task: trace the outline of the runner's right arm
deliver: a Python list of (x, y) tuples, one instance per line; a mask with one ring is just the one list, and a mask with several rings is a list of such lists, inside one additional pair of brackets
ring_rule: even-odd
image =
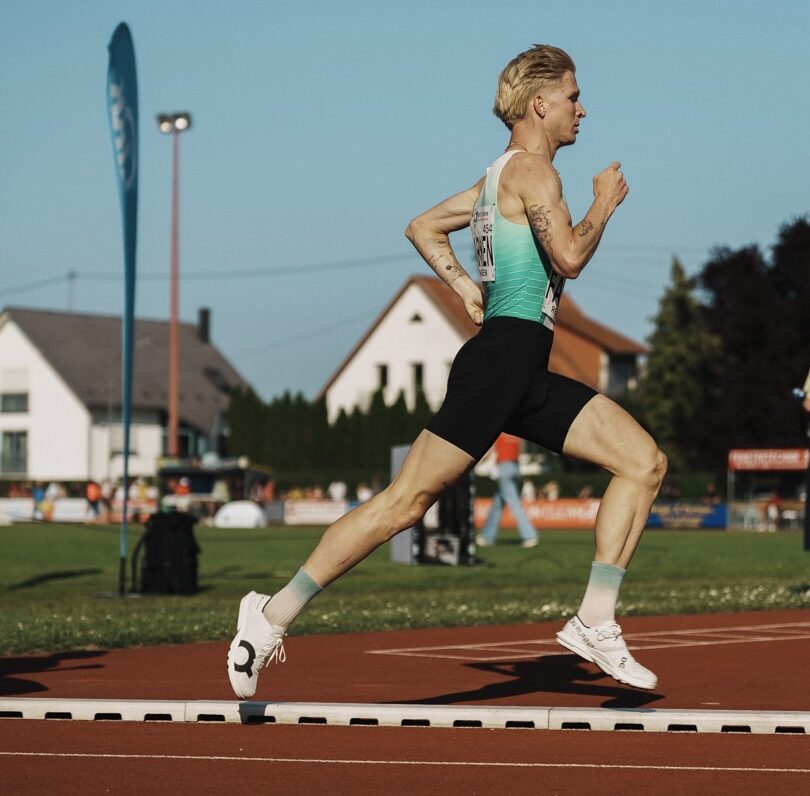
[(510, 174), (510, 188), (522, 201), (526, 216), (536, 239), (546, 252), (555, 271), (566, 278), (576, 278), (587, 264), (595, 252), (607, 222), (620, 203), (624, 200), (629, 190), (619, 163), (615, 161), (593, 178), (594, 201), (582, 221), (574, 226), (563, 194), (560, 176), (545, 157), (527, 154), (521, 156), (520, 168)]
[(476, 325), (481, 325), (484, 311), (483, 296), (479, 285), (471, 279), (456, 257), (449, 240), (449, 233), (469, 226), (473, 210), (483, 184), (483, 177), (476, 185), (445, 200), (411, 221), (406, 229), (405, 234), (435, 273), (463, 299), (468, 315)]

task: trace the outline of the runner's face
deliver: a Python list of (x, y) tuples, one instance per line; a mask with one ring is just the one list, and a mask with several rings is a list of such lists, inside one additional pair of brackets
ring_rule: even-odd
[(554, 138), (559, 146), (565, 146), (575, 143), (579, 128), (579, 121), (586, 116), (585, 110), (579, 100), (579, 88), (573, 72), (567, 71), (564, 75), (560, 84), (545, 92), (543, 98), (545, 109), (545, 127)]

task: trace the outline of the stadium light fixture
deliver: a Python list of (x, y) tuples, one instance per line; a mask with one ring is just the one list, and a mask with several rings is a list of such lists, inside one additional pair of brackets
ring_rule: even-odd
[(166, 454), (174, 459), (179, 456), (179, 247), (178, 243), (179, 209), (179, 134), (191, 128), (192, 121), (190, 112), (176, 112), (174, 113), (159, 113), (156, 117), (159, 131), (164, 134), (171, 134), (173, 142), (172, 182), (171, 255), (170, 326), (169, 339), (168, 418)]
[(193, 123), (190, 112), (178, 112), (176, 113), (159, 113), (156, 117), (160, 133), (169, 134), (176, 132), (182, 132), (189, 129)]

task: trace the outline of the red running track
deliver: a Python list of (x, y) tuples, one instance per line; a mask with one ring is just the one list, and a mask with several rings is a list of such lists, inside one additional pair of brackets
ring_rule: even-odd
[[(581, 793), (584, 787), (620, 793), (751, 793), (777, 789), (781, 795), (810, 792), (810, 740), (807, 736), (359, 727), (32, 721), (0, 720), (0, 791), (11, 793), (41, 793), (52, 788), (64, 793), (208, 792), (248, 788), (284, 793), (451, 793), (456, 790), (485, 794), (508, 788), (513, 793)], [(649, 693), (624, 687), (552, 643), (560, 623), (289, 638), (287, 642), (288, 663), (264, 670), (256, 699), (287, 701), (653, 708), (810, 711), (807, 662), (810, 658), (810, 610), (763, 613), (627, 618), (621, 624), (639, 659), (659, 674), (659, 690)], [(0, 695), (54, 698), (231, 699), (224, 663), (227, 643), (203, 644), (0, 659)]]

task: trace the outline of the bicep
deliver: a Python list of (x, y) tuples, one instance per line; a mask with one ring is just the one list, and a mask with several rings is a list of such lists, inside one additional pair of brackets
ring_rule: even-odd
[(562, 186), (558, 175), (552, 170), (533, 169), (522, 182), (517, 194), (523, 203), (527, 219), (538, 242), (542, 244), (547, 253), (553, 257), (553, 247), (556, 235), (559, 243), (571, 234), (572, 222), (569, 210), (562, 193)]

